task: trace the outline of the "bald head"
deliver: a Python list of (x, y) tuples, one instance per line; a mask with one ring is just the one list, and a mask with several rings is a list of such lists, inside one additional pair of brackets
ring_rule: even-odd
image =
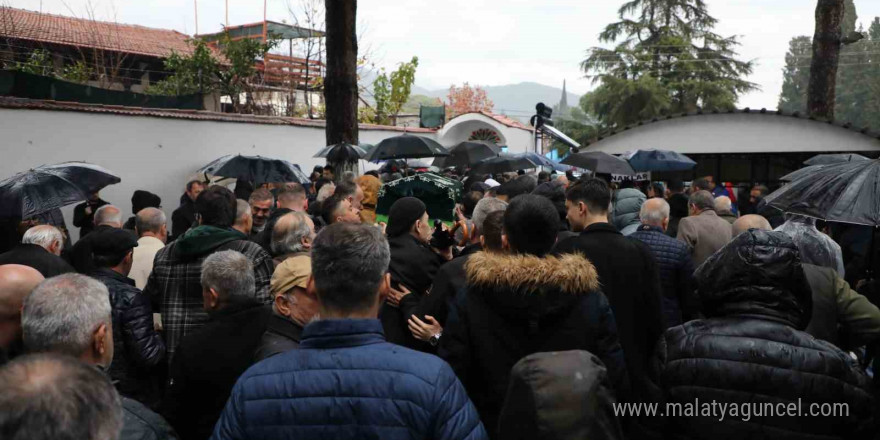
[(280, 217), (276, 223), (272, 231), (272, 236), (271, 247), (274, 254), (279, 255), (302, 252), (308, 252), (315, 237), (314, 223), (308, 215), (300, 212), (291, 212)]
[(166, 216), (162, 210), (152, 207), (148, 207), (139, 211), (136, 216), (136, 229), (139, 237), (150, 236), (158, 238), (164, 242), (167, 238), (167, 220)]
[(96, 210), (94, 217), (94, 222), (95, 226), (105, 225), (117, 228), (122, 228), (123, 224), (122, 217), (122, 212), (116, 207), (112, 205), (104, 205)]
[(665, 230), (668, 224), (670, 213), (670, 206), (663, 198), (652, 198), (645, 201), (642, 205), (639, 216), (641, 223), (647, 225), (661, 227)]
[(714, 199), (714, 204), (716, 212), (727, 212), (731, 211), (731, 201), (729, 197), (725, 196), (719, 196)]
[(741, 217), (734, 222), (732, 227), (733, 227), (732, 237), (735, 237), (741, 233), (750, 230), (748, 229), (772, 230), (771, 226), (767, 219), (762, 216), (754, 214), (750, 214)]
[(7, 349), (12, 343), (21, 339), (21, 309), (24, 299), (44, 278), (38, 271), (28, 266), (10, 264), (8, 265), (0, 265), (0, 348)]

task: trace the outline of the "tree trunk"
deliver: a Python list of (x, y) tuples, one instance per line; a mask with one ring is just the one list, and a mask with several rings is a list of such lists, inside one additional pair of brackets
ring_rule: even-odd
[(807, 107), (810, 116), (832, 120), (834, 116), (836, 80), (838, 67), (841, 41), (841, 23), (845, 13), (844, 0), (818, 0), (815, 16), (816, 20), (815, 32), (812, 45), (812, 56)]
[(326, 76), (324, 89), (326, 129), (326, 144), (330, 145), (343, 142), (358, 145), (357, 102), (357, 74), (356, 69), (357, 59), (356, 17), (357, 0), (325, 0), (326, 18)]

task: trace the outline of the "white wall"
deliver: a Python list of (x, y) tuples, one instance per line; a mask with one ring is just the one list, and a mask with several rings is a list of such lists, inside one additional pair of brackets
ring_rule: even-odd
[(449, 147), (463, 141), (467, 140), (472, 132), (478, 129), (486, 128), (496, 131), (501, 139), (500, 145), (507, 145), (509, 153), (520, 153), (534, 150), (533, 143), (533, 135), (531, 131), (507, 126), (487, 116), (477, 113), (469, 113), (457, 117), (448, 122), (438, 133), (439, 142), (445, 146)]
[(589, 145), (584, 151), (601, 151), (611, 154), (618, 154), (639, 149), (665, 149), (685, 153), (760, 153), (793, 152), (880, 151), (880, 141), (853, 131), (825, 123), (795, 117), (752, 113), (736, 113), (732, 114), (712, 114), (691, 116), (659, 121), (621, 132)]
[[(2, 152), (0, 163), (0, 180), (36, 166), (67, 161), (85, 161), (105, 167), (121, 177), (122, 183), (105, 188), (101, 198), (119, 206), (127, 216), (131, 211), (130, 197), (138, 188), (158, 194), (162, 199), (163, 209), (169, 217), (177, 206), (187, 180), (197, 169), (215, 159), (227, 154), (259, 155), (285, 159), (299, 165), (308, 174), (315, 165), (321, 165), (325, 161), (311, 157), (325, 145), (325, 128), (191, 120), (67, 111), (0, 109), (0, 148)], [(360, 142), (375, 144), (388, 137), (399, 135), (401, 131), (361, 130)], [(74, 239), (78, 236), (78, 230), (72, 226), (72, 206), (63, 210)], [(415, 133), (421, 136), (434, 137), (434, 133)]]

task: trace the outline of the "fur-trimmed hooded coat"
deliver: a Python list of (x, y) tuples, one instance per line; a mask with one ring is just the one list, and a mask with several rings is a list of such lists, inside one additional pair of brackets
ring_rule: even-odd
[(519, 254), (514, 255), (480, 252), (470, 256), (465, 266), (467, 285), (450, 307), (448, 321), (441, 339), (439, 353), (453, 368), (467, 390), (490, 434), (497, 431), (497, 421), (507, 391), (511, 368), (523, 357), (537, 352), (585, 350), (598, 356), (608, 369), (612, 384), (618, 389), (627, 385), (625, 363), (612, 311), (600, 287), (595, 267), (585, 258), (576, 254), (541, 257)]

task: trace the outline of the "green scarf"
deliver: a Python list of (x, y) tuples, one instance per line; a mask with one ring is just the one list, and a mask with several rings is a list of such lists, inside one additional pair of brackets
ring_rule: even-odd
[(177, 240), (175, 247), (175, 252), (177, 256), (184, 259), (188, 259), (200, 256), (211, 252), (220, 246), (229, 242), (237, 240), (247, 240), (247, 236), (240, 232), (233, 229), (225, 229), (213, 226), (202, 225), (191, 229), (184, 234), (181, 238)]

